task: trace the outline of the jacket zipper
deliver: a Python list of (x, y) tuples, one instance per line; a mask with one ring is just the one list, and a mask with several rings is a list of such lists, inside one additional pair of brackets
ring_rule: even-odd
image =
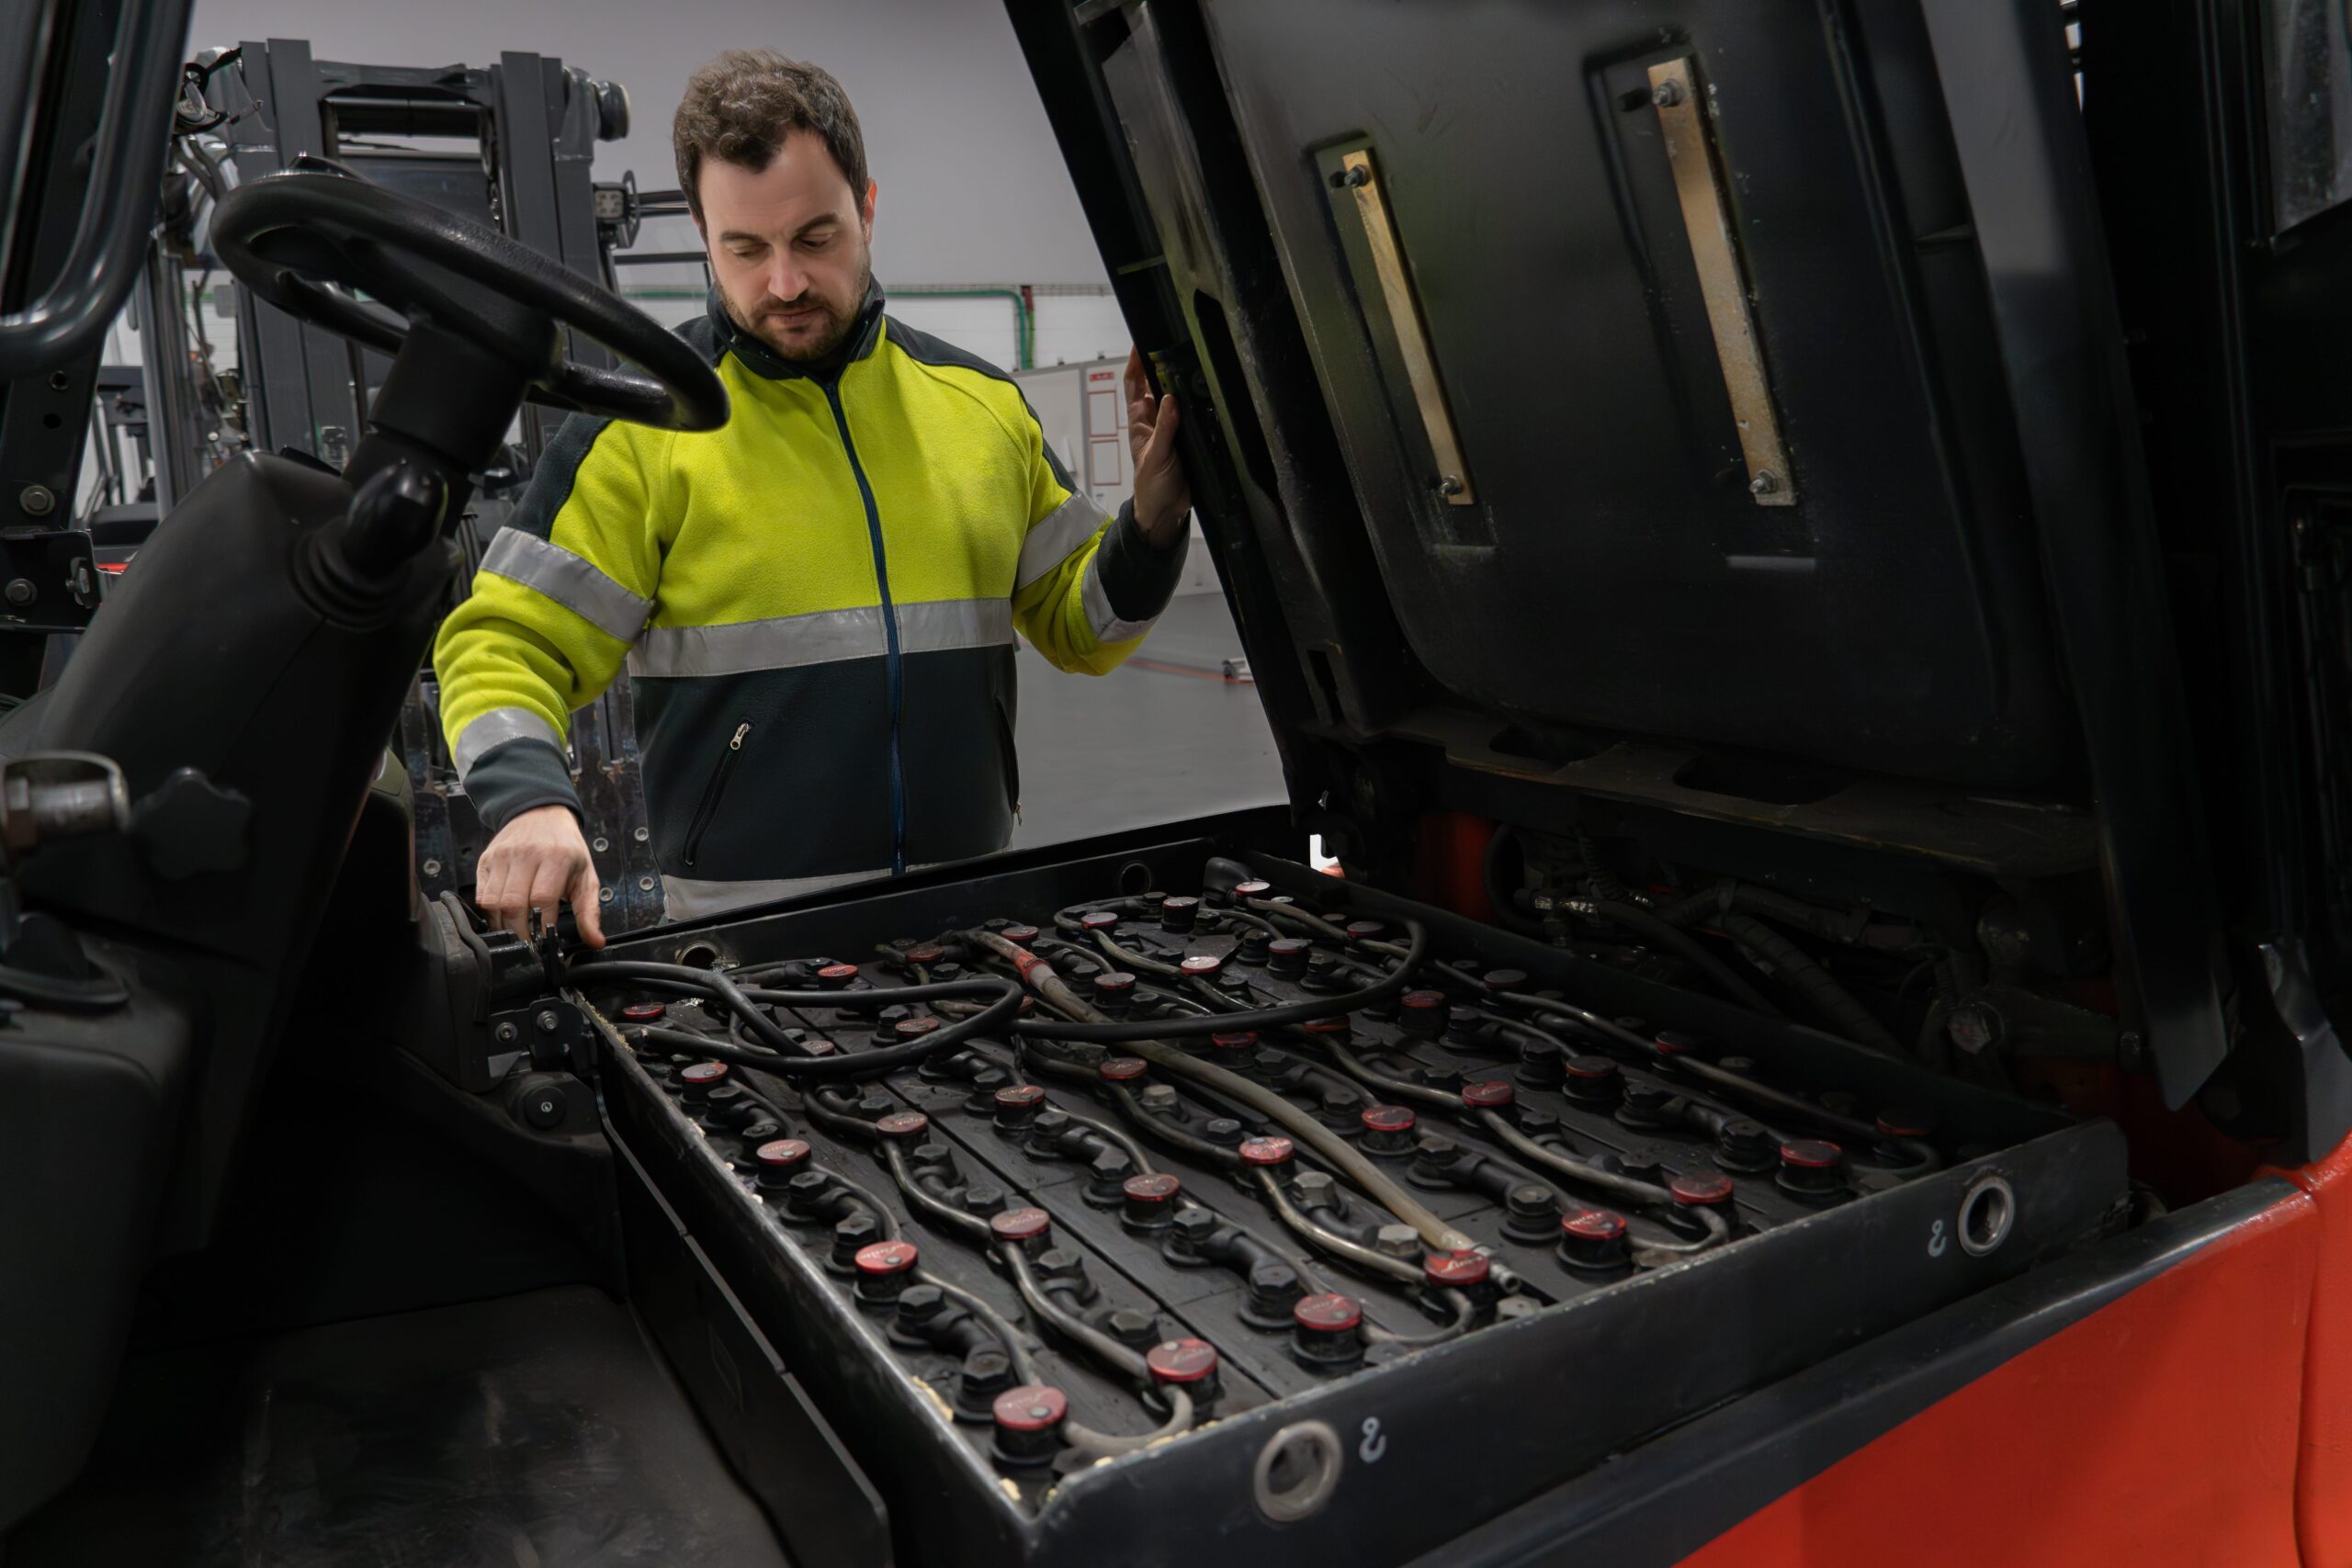
[(902, 681), (900, 637), (888, 581), (884, 538), (874, 492), (857, 457), (836, 381), (825, 385), (825, 392), (865, 506), (888, 643), (887, 675), (889, 712), (889, 774), (892, 829), (892, 874), (903, 874), (906, 869), (904, 788), (900, 742)]
[(714, 815), (735, 757), (739, 755), (752, 726), (748, 720), (739, 724), (711, 773), (690, 827), (684, 852), (684, 863), (690, 868), (695, 864), (699, 846)]

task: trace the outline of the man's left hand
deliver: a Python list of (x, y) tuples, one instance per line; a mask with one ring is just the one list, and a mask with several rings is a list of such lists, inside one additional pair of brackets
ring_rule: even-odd
[(1192, 505), (1188, 482), (1174, 442), (1180, 414), (1175, 396), (1159, 397), (1150, 388), (1139, 349), (1133, 349), (1124, 375), (1134, 473), (1134, 514), (1139, 530), (1155, 549), (1173, 547), (1185, 526)]

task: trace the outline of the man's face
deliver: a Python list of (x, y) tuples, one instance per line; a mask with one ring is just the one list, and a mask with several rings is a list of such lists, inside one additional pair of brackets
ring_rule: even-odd
[(838, 347), (848, 333), (871, 280), (870, 246), (876, 187), (870, 183), (860, 199), (819, 135), (808, 130), (793, 130), (767, 169), (755, 172), (732, 164), (707, 159), (698, 172), (703, 229), (713, 274), (733, 321), (789, 360), (820, 360)]

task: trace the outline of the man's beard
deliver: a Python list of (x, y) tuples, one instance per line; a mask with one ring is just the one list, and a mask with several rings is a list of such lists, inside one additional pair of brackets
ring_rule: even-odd
[[(738, 329), (753, 337), (787, 362), (805, 364), (823, 363), (838, 353), (856, 324), (858, 314), (872, 287), (872, 272), (870, 261), (862, 268), (854, 300), (847, 311), (838, 310), (831, 300), (811, 295), (806, 300), (826, 310), (824, 332), (813, 339), (804, 337), (796, 342), (780, 337), (763, 328), (758, 318), (748, 320), (732, 299), (720, 290), (723, 307)], [(762, 304), (772, 308), (773, 302), (764, 297)]]

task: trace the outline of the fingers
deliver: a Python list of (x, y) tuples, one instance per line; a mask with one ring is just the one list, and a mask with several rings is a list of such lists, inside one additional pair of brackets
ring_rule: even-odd
[(1191, 510), (1189, 486), (1182, 460), (1174, 446), (1182, 415), (1177, 399), (1171, 394), (1160, 400), (1159, 414), (1148, 440), (1136, 455), (1135, 487), (1137, 520), (1154, 545), (1171, 544), (1182, 520)]
[(1136, 428), (1145, 435), (1138, 445), (1135, 464), (1138, 480), (1147, 472), (1156, 472), (1175, 465), (1174, 441), (1180, 417), (1176, 399), (1172, 394), (1161, 400), (1156, 419), (1150, 424), (1139, 424)]
[(506, 931), (527, 939), (523, 900), (512, 895), (514, 869), (513, 855), (493, 843), (481, 858), (477, 872), (476, 905), (496, 930)]
[(550, 848), (540, 851), (530, 869), (526, 908), (540, 912), (542, 929), (552, 930), (555, 926), (566, 889), (575, 881), (573, 861), (560, 852)]
[(568, 891), (568, 897), (574, 910), (577, 928), (582, 940), (591, 948), (602, 948), (605, 942), (601, 931), (600, 887), (594, 862), (590, 860), (582, 864)]
[(1148, 401), (1151, 396), (1149, 384), (1139, 348), (1131, 345), (1130, 356), (1124, 372), (1125, 397), (1132, 412), (1136, 403)]
[(1151, 389), (1139, 349), (1132, 348), (1124, 378), (1126, 400), (1131, 459), (1139, 466), (1153, 434), (1160, 400)]

